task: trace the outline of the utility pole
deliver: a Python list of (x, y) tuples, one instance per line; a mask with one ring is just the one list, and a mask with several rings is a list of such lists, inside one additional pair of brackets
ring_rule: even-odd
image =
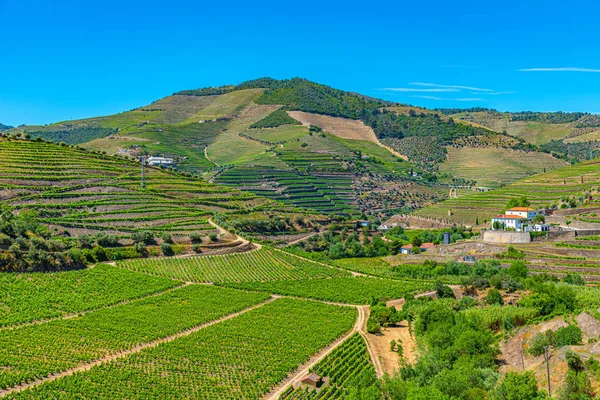
[(549, 358), (549, 346), (545, 346), (545, 350), (544, 354), (546, 363), (547, 374), (548, 386), (548, 396), (551, 397), (551, 386), (550, 377)]
[(523, 338), (521, 338), (521, 345), (520, 352), (521, 358), (522, 370), (524, 373), (525, 369), (524, 359), (523, 348)]
[(142, 156), (141, 159), (141, 179), (140, 183), (141, 189), (145, 189), (146, 188), (145, 181), (144, 169), (145, 163), (145, 156)]

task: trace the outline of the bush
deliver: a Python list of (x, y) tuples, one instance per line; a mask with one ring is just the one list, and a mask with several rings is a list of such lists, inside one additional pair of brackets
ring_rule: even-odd
[(174, 255), (174, 252), (171, 244), (164, 242), (166, 243), (162, 243), (160, 247), (162, 252), (165, 256), (170, 256)]
[(574, 325), (568, 325), (570, 326), (559, 328), (554, 334), (554, 338), (553, 343), (555, 347), (559, 348), (564, 346), (581, 344), (582, 340), (582, 331), (578, 326)]
[(192, 251), (194, 251), (196, 253), (202, 253), (202, 250), (200, 245), (198, 244), (193, 244), (192, 247)]
[(105, 250), (102, 246), (98, 245), (94, 247), (93, 247), (91, 251), (91, 255), (96, 262), (100, 262), (107, 261), (108, 259)]
[(373, 334), (379, 333), (381, 329), (381, 326), (376, 321), (371, 318), (370, 317), (367, 321), (367, 332)]
[(568, 274), (564, 277), (563, 281), (566, 283), (574, 285), (583, 286), (585, 285), (585, 281), (583, 277), (581, 277), (581, 275), (573, 273), (574, 274)]
[(154, 236), (153, 232), (147, 231), (140, 231), (132, 234), (131, 238), (136, 242), (142, 242), (146, 244), (151, 244), (155, 243)]
[(500, 293), (497, 289), (490, 289), (485, 299), (487, 304), (490, 305), (504, 305), (504, 302), (502, 297)]
[(508, 372), (504, 378), (495, 389), (491, 398), (494, 400), (532, 400), (543, 399), (544, 397), (541, 391), (538, 391), (537, 382), (532, 371), (527, 371), (527, 372), (520, 374), (512, 372)]
[(201, 242), (202, 238), (200, 233), (196, 232), (194, 232), (190, 234), (189, 237), (192, 243), (194, 243)]
[(103, 233), (105, 232), (99, 232), (95, 237), (97, 244), (104, 247), (108, 247), (115, 246), (117, 245), (119, 240), (117, 236), (113, 234)]
[(209, 234), (209, 239), (213, 242), (217, 242), (218, 240), (218, 235), (216, 233), (213, 233)]
[(165, 233), (161, 233), (160, 237), (164, 243), (172, 244), (174, 243), (172, 237), (170, 233), (164, 232)]

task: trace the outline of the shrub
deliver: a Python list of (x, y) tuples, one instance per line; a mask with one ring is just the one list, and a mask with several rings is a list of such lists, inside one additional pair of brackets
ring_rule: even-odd
[(379, 333), (381, 329), (381, 326), (376, 321), (371, 318), (370, 317), (367, 321), (367, 332), (373, 334)]
[(117, 236), (113, 234), (103, 233), (105, 232), (99, 232), (95, 237), (97, 244), (104, 247), (116, 246), (118, 244), (118, 240), (119, 240)]
[(199, 244), (195, 244), (193, 245), (192, 246), (192, 251), (194, 251), (196, 253), (202, 253), (202, 250), (200, 245)]
[(166, 243), (162, 243), (160, 247), (162, 252), (165, 256), (170, 256), (174, 255), (174, 252), (171, 244), (164, 242)]
[(153, 244), (154, 242), (154, 235), (152, 232), (148, 231), (140, 231), (132, 234), (131, 238), (136, 242), (142, 242), (146, 244)]
[(559, 348), (564, 346), (580, 344), (582, 341), (582, 331), (578, 326), (574, 325), (568, 325), (570, 326), (559, 328), (554, 334), (554, 338), (553, 343), (555, 347)]
[(172, 237), (170, 233), (164, 232), (165, 233), (161, 233), (160, 237), (164, 243), (172, 244), (174, 243)]
[(218, 235), (216, 233), (213, 233), (209, 234), (209, 239), (213, 242), (217, 242), (218, 240)]
[(93, 247), (91, 251), (91, 255), (93, 259), (97, 262), (101, 262), (109, 260), (108, 259), (105, 250), (102, 246), (98, 245), (94, 247)]
[(563, 281), (566, 283), (574, 285), (583, 286), (585, 285), (585, 281), (583, 277), (581, 277), (581, 275), (573, 273), (574, 274), (568, 274), (564, 277)]
[(485, 299), (487, 304), (492, 305), (504, 305), (504, 302), (500, 293), (497, 289), (490, 289)]
[(201, 242), (202, 238), (200, 233), (196, 232), (194, 232), (189, 235), (190, 240), (194, 243)]

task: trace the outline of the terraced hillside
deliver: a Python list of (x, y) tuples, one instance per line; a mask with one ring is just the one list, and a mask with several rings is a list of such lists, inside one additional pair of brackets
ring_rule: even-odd
[(35, 211), (43, 222), (58, 232), (68, 231), (70, 235), (93, 234), (97, 232), (113, 233), (121, 237), (128, 237), (138, 231), (149, 231), (157, 234), (164, 232), (178, 236), (184, 236), (195, 232), (204, 236), (217, 231), (207, 220), (216, 214), (221, 219), (226, 219), (228, 215), (260, 210), (275, 210), (281, 217), (292, 211), (256, 195), (209, 183), (203, 180), (146, 166), (142, 183), (140, 164), (133, 161), (86, 151), (82, 149), (42, 142), (0, 139), (0, 155), (3, 160), (0, 170), (0, 199), (3, 204), (13, 207), (18, 213), (27, 210)]
[(450, 199), (420, 210), (415, 215), (446, 220), (460, 224), (473, 225), (477, 219), (482, 223), (498, 213), (504, 208), (510, 198), (527, 197), (534, 206), (542, 207), (563, 202), (567, 203), (572, 199), (575, 204), (580, 204), (589, 194), (596, 193), (600, 184), (600, 160), (596, 159), (591, 161), (560, 168), (523, 179), (496, 190), (465, 195), (455, 199)]
[[(181, 91), (143, 107), (116, 115), (63, 122), (46, 126), (25, 126), (8, 131), (70, 143), (81, 143), (85, 148), (133, 157), (144, 155), (171, 157), (175, 162), (175, 168), (215, 182), (273, 199), (314, 212), (350, 215), (368, 214), (383, 217), (429, 205), (446, 197), (451, 186), (479, 186), (494, 187), (565, 164), (558, 158), (583, 159), (594, 151), (591, 141), (572, 143), (534, 140), (529, 136), (510, 131), (506, 134), (495, 125), (476, 120), (463, 110), (426, 110), (362, 96), (298, 78), (283, 80), (262, 78), (237, 85)], [(597, 122), (591, 115), (569, 114), (553, 116), (522, 113), (514, 123), (539, 123), (554, 127), (567, 122), (589, 135)], [(544, 144), (541, 149), (533, 144)]]

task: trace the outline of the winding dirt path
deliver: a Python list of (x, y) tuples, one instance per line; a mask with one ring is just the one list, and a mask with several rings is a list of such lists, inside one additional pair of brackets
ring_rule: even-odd
[[(217, 229), (217, 230), (220, 236), (221, 235), (231, 234), (231, 233), (222, 227), (217, 224), (213, 221), (212, 222), (212, 218), (208, 218), (208, 223)], [(235, 234), (236, 240), (240, 242), (240, 246), (246, 245), (250, 243), (251, 242), (241, 236)], [(258, 249), (262, 248), (262, 245), (258, 243), (252, 243), (252, 244), (257, 247), (255, 248)]]
[(346, 340), (355, 333), (360, 331), (366, 323), (366, 314), (365, 309), (368, 310), (368, 306), (359, 306), (361, 307), (356, 307), (358, 311), (357, 321), (351, 331), (345, 335), (339, 338), (328, 346), (322, 349), (316, 354), (311, 357), (308, 362), (298, 367), (294, 372), (281, 382), (267, 394), (262, 398), (266, 400), (278, 400), (279, 398), (289, 386), (298, 384), (308, 373), (310, 369), (323, 359)]
[(0, 389), (0, 398), (4, 397), (9, 394), (20, 392), (29, 388), (36, 387), (44, 383), (50, 382), (80, 372), (87, 371), (96, 366), (106, 363), (138, 353), (146, 349), (155, 347), (161, 344), (170, 342), (179, 338), (187, 336), (221, 322), (232, 319), (248, 312), (262, 307), (271, 302), (275, 301), (279, 296), (273, 295), (271, 298), (263, 302), (247, 308), (240, 311), (194, 327), (184, 330), (172, 335), (146, 343), (134, 347), (96, 360), (92, 362), (86, 363), (59, 373), (55, 373), (46, 377), (5, 389)]
[(212, 160), (208, 155), (207, 151), (207, 147), (209, 146), (205, 146), (204, 149), (204, 155), (207, 160), (215, 165), (215, 166), (219, 167), (220, 165)]

